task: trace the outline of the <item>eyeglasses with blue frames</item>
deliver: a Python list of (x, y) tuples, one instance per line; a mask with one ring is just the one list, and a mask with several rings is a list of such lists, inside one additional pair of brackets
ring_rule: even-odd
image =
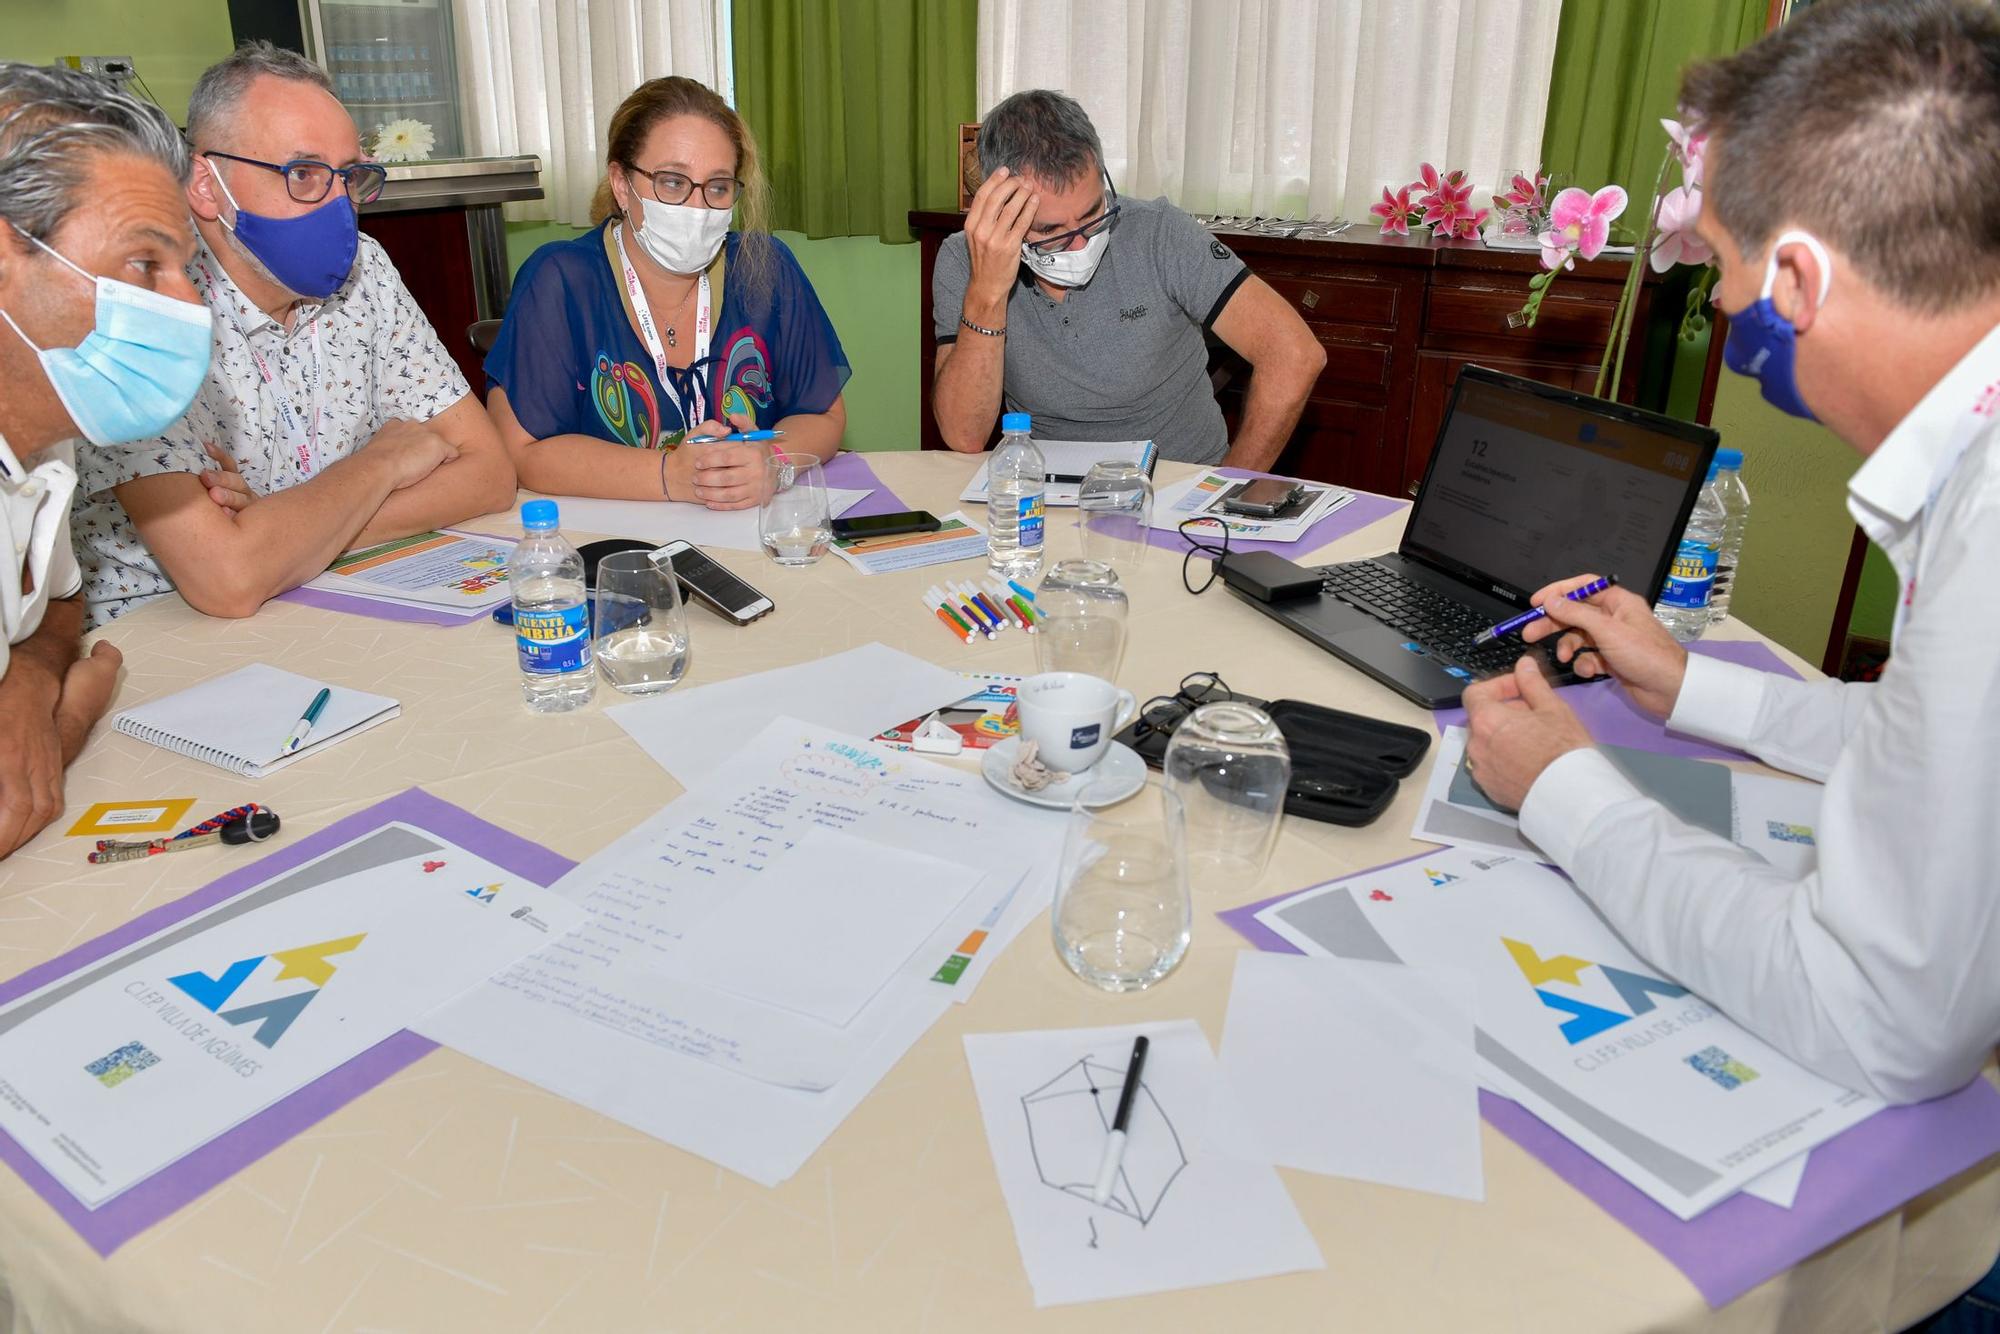
[(282, 163), (275, 163), (217, 151), (207, 151), (202, 156), (240, 162), (280, 174), (284, 178), (289, 196), (296, 202), (314, 204), (328, 197), (336, 177), (340, 179), (351, 201), (357, 205), (370, 203), (379, 197), (386, 183), (386, 168), (376, 163), (359, 163), (343, 168), (313, 159), (295, 159)]
[(1050, 237), (1024, 242), (1027, 249), (1038, 255), (1052, 255), (1068, 249), (1077, 238), (1088, 240), (1108, 230), (1115, 224), (1120, 208), (1116, 191), (1107, 172), (1104, 176), (1106, 192), (1102, 213), (1081, 227)]
[(742, 190), (743, 181), (729, 176), (720, 176), (698, 183), (683, 173), (667, 170), (648, 172), (630, 163), (624, 163), (626, 169), (635, 176), (651, 182), (655, 199), (665, 204), (678, 205), (687, 203), (697, 191), (701, 194), (704, 206), (715, 209), (727, 209), (733, 207)]

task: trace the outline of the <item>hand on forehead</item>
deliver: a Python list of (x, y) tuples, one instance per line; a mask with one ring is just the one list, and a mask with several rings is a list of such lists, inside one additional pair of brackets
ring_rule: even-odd
[(1107, 196), (1102, 172), (1092, 169), (1059, 186), (1024, 173), (1022, 179), (1040, 199), (1033, 222), (1029, 227), (1027, 239), (1033, 240), (1073, 230), (1089, 222), (1103, 211)]

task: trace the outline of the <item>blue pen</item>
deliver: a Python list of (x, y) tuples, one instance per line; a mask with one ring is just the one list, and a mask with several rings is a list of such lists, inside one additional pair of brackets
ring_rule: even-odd
[[(1505, 635), (1517, 632), (1535, 621), (1546, 617), (1547, 613), (1542, 607), (1536, 607), (1475, 635), (1472, 641), (1474, 645), (1484, 644)], [(1583, 601), (1604, 591), (1618, 583), (1617, 575), (1602, 578), (1575, 589), (1564, 595), (1565, 600)]]
[(688, 438), (684, 443), (697, 444), (728, 442), (766, 442), (784, 438), (784, 431), (764, 429), (745, 432), (734, 432), (724, 436), (701, 436)]
[(316, 695), (286, 739), (280, 751), (280, 755), (287, 755), (297, 750), (311, 732), (330, 696), (330, 689), (322, 688)]
[(1007, 583), (1014, 591), (1031, 603), (1037, 599), (1035, 593), (1018, 582), (1008, 578)]

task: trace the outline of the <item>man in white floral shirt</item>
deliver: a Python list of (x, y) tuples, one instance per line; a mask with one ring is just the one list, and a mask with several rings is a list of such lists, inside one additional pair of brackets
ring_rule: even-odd
[(196, 161), (187, 196), (200, 244), (187, 274), (214, 314), (214, 357), (207, 381), (184, 419), (151, 444), (91, 457), (84, 471), (73, 526), (94, 625), (177, 588), (194, 608), (216, 616), (248, 617), (265, 601), (318, 575), (341, 552), (508, 507), (514, 496), (514, 472), (488, 417), (377, 242), (356, 232), (355, 207), (380, 193), (382, 170), (363, 160), (356, 127), (322, 71), (294, 53), (252, 42), (203, 74), (190, 100), (188, 131)]

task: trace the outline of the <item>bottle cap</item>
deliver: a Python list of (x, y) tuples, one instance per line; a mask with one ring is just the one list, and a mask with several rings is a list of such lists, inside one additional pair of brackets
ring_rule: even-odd
[(556, 502), (545, 498), (527, 502), (522, 506), (521, 519), (524, 529), (531, 531), (553, 530), (559, 526), (559, 511)]
[(1737, 449), (1725, 448), (1718, 450), (1714, 457), (1715, 465), (1722, 471), (1740, 470), (1744, 461), (1742, 451)]
[(1003, 433), (1028, 433), (1031, 429), (1031, 415), (1027, 413), (1013, 412), (1002, 415), (1001, 426)]

